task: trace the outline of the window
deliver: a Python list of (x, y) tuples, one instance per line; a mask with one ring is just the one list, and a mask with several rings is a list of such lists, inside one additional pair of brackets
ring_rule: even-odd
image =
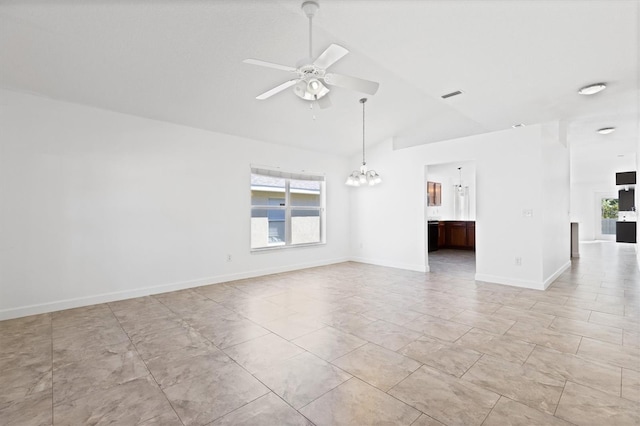
[(616, 223), (618, 218), (619, 204), (619, 200), (612, 198), (601, 198), (601, 235), (616, 235)]
[(251, 168), (251, 250), (280, 247), (319, 244), (324, 243), (324, 191), (325, 183), (324, 176), (299, 174), (262, 169)]
[(441, 183), (433, 182), (427, 182), (428, 200), (428, 206), (441, 206)]

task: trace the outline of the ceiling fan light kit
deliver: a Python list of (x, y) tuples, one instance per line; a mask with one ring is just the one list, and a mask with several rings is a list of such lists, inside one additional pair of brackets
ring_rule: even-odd
[(316, 101), (322, 98), (329, 93), (329, 89), (319, 80), (315, 78), (311, 78), (309, 79), (302, 79), (297, 82), (294, 87), (294, 93), (302, 99), (310, 101)]
[[(316, 102), (322, 109), (331, 105), (328, 95), (331, 89), (326, 85), (345, 88), (372, 95), (378, 91), (379, 83), (355, 77), (327, 72), (328, 68), (350, 52), (347, 49), (337, 44), (332, 44), (312, 62), (296, 67), (282, 65), (255, 59), (244, 59), (244, 63), (276, 69), (293, 73), (296, 77), (273, 88), (257, 96), (257, 100), (264, 100), (292, 86), (294, 94), (305, 101)], [(319, 8), (318, 1), (304, 1), (301, 8), (309, 20), (309, 53), (308, 58), (312, 58), (312, 20)]]
[(359, 170), (354, 170), (347, 178), (345, 185), (357, 187), (366, 185), (373, 186), (382, 182), (382, 179), (378, 173), (374, 170), (368, 170), (366, 165), (365, 154), (365, 105), (367, 98), (363, 98), (358, 101), (362, 104), (363, 112), (363, 141), (362, 145), (363, 149), (363, 160)]

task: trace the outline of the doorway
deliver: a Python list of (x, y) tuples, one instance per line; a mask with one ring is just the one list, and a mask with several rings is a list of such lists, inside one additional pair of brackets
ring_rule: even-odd
[(610, 194), (605, 194), (601, 193), (596, 195), (596, 208), (597, 210), (595, 228), (595, 240), (615, 241), (616, 229), (616, 224), (618, 217), (619, 205), (619, 201), (617, 196)]
[(476, 161), (462, 161), (456, 162), (432, 164), (425, 166), (424, 196), (425, 214), (425, 247), (426, 263), (430, 271), (453, 273), (467, 279), (475, 279), (476, 246), (475, 242), (476, 224)]

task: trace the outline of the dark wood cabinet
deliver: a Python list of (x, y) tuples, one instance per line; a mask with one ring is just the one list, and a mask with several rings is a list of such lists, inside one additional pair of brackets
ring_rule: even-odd
[(428, 221), (428, 252), (434, 251), (438, 249), (439, 231), (439, 221)]
[(443, 249), (446, 245), (445, 223), (445, 222), (440, 221), (438, 225), (438, 247)]
[(637, 226), (636, 222), (616, 222), (616, 242), (636, 243), (636, 226)]
[(618, 194), (619, 202), (619, 211), (623, 212), (624, 211), (631, 211), (635, 210), (635, 189), (631, 188), (627, 190), (619, 190)]
[(467, 222), (467, 246), (470, 248), (475, 249), (475, 222)]
[(467, 227), (465, 222), (453, 221), (455, 222), (448, 222), (445, 224), (446, 234), (446, 243), (448, 247), (455, 248), (464, 248), (467, 244)]
[(440, 233), (439, 234), (439, 248), (463, 249), (468, 250), (475, 250), (475, 222), (469, 221), (441, 221), (439, 224)]
[(620, 172), (616, 173), (616, 185), (627, 185), (636, 184), (636, 173), (635, 171), (632, 171), (628, 172)]

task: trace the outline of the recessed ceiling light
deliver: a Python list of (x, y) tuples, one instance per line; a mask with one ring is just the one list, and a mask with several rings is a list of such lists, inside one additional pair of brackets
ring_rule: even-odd
[(525, 124), (521, 123), (516, 124), (512, 125), (512, 129), (513, 128), (525, 127)]
[(624, 157), (624, 154), (618, 154), (617, 157)]
[(597, 130), (596, 132), (600, 134), (604, 134), (604, 135), (612, 133), (616, 130), (615, 127), (605, 127)]
[(582, 95), (592, 95), (598, 93), (606, 88), (606, 84), (604, 83), (596, 83), (580, 88), (582, 89), (579, 89), (578, 93)]

